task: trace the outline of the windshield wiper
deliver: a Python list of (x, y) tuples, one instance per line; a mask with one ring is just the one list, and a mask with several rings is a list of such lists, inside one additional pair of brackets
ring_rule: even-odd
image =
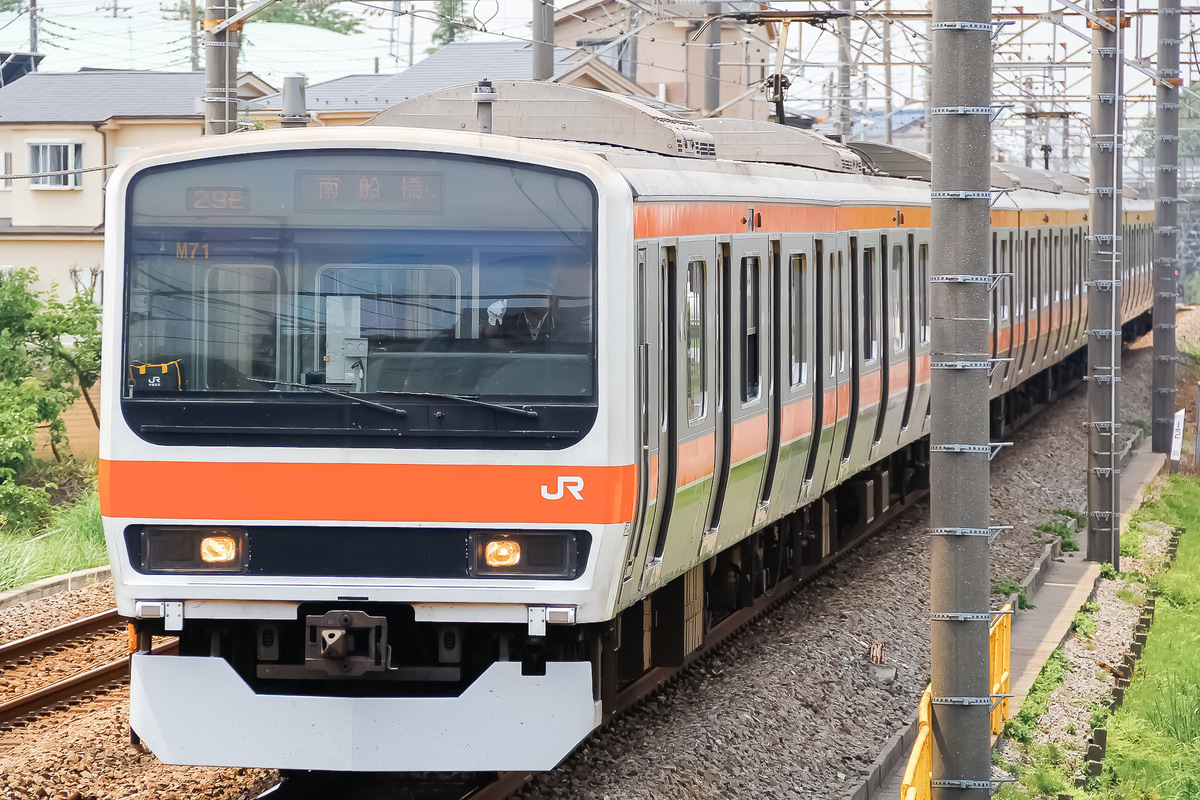
[(399, 416), (406, 416), (406, 410), (397, 408), (365, 399), (348, 393), (317, 384), (303, 384), (277, 380), (251, 378), (251, 381), (268, 384), (285, 386), (320, 392), (344, 398), (363, 405), (391, 414)]
[(528, 418), (538, 418), (538, 412), (527, 407), (517, 407), (481, 400), (467, 396), (452, 394), (432, 392), (402, 391), (378, 390), (377, 393), (398, 395), (412, 397), (451, 400), (472, 404), (503, 411)]

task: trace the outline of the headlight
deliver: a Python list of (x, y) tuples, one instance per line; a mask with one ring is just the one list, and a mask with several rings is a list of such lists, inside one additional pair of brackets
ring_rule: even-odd
[(244, 573), (248, 566), (247, 530), (241, 528), (220, 528), (149, 526), (142, 530), (142, 571), (148, 573)]
[(577, 560), (577, 538), (574, 532), (499, 532), (477, 531), (473, 533), (472, 562), (472, 575), (493, 577), (523, 577), (576, 578)]

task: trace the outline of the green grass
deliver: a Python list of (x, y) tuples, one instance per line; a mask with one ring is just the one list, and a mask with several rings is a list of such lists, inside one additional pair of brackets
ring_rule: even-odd
[(1076, 510), (1064, 509), (1058, 509), (1053, 512), (1056, 515), (1065, 517), (1074, 520), (1081, 530), (1087, 516), (1082, 512)]
[(1014, 581), (1006, 580), (998, 583), (993, 589), (993, 594), (1008, 596), (1014, 593), (1018, 595), (1018, 610), (1028, 610), (1035, 607), (1028, 599), (1025, 588), (1020, 584)]
[(0, 533), (0, 591), (12, 589), (34, 581), (75, 571), (104, 565), (108, 561), (100, 517), (98, 494), (93, 490), (74, 503), (57, 506), (52, 509), (44, 532), (34, 538), (20, 533)]
[(1125, 424), (1139, 428), (1145, 436), (1149, 436), (1152, 434), (1151, 427), (1146, 421), (1138, 419), (1136, 420), (1127, 420)]
[(1036, 529), (1041, 532), (1048, 533), (1059, 537), (1061, 541), (1061, 548), (1063, 552), (1077, 552), (1080, 548), (1078, 540), (1074, 532), (1068, 528), (1066, 524), (1061, 522), (1052, 522), (1038, 525)]
[(1026, 745), (1031, 745), (1038, 718), (1048, 710), (1051, 695), (1056, 687), (1062, 683), (1069, 665), (1066, 655), (1060, 649), (1056, 649), (1046, 661), (1034, 682), (1019, 711), (1005, 725), (1004, 736)]
[(1114, 800), (1151, 797), (1157, 800), (1193, 800), (1200, 797), (1200, 587), (1200, 486), (1193, 480), (1173, 475), (1168, 490), (1140, 513), (1143, 520), (1156, 520), (1189, 529), (1180, 542), (1179, 554), (1169, 571), (1159, 576), (1157, 583), (1161, 590), (1149, 639), (1123, 706), (1108, 721), (1108, 745), (1101, 794), (1093, 796)]
[[(1074, 778), (1082, 772), (1081, 754), (1062, 743), (1036, 741), (1038, 718), (1047, 711), (1049, 698), (1065, 671), (1065, 658), (1058, 650), (1048, 661), (1025, 702), (1004, 730), (1018, 754), (1004, 766), (1017, 775), (1019, 783), (1004, 786), (998, 796), (1010, 800), (1071, 795), (1076, 800), (1200, 800), (1200, 485), (1193, 479), (1174, 475), (1160, 497), (1142, 508), (1135, 516), (1137, 534), (1129, 539), (1140, 550), (1145, 533), (1161, 528), (1161, 523), (1187, 528), (1170, 571), (1151, 577), (1138, 573), (1119, 573), (1107, 564), (1101, 572), (1106, 578), (1126, 581), (1117, 591), (1121, 600), (1139, 606), (1145, 599), (1147, 582), (1160, 588), (1154, 624), (1123, 706), (1112, 714), (1103, 702), (1090, 707), (1089, 728), (1107, 728), (1108, 742), (1103, 774), (1076, 787)], [(1096, 603), (1088, 602), (1075, 616), (1073, 626), (1080, 636), (1089, 636), (1095, 629)]]

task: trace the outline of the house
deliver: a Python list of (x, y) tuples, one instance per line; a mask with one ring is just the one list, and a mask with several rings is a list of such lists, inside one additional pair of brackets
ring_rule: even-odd
[[(99, 274), (103, 258), (104, 186), (109, 167), (142, 146), (202, 136), (203, 128), (202, 98), (205, 76), (200, 72), (166, 73), (96, 70), (84, 70), (72, 73), (33, 72), (0, 88), (0, 152), (5, 176), (39, 173), (38, 177), (0, 179), (0, 267), (32, 267), (38, 270), (40, 290), (57, 283), (61, 291), (69, 291), (74, 278), (90, 281)], [(249, 72), (239, 77), (239, 96), (251, 98), (274, 90)]]
[[(648, 6), (623, 0), (579, 0), (555, 10), (555, 45), (579, 53), (594, 53), (645, 92), (671, 104), (693, 110), (687, 115), (722, 116), (766, 120), (771, 112), (761, 85), (774, 68), (774, 27), (725, 18), (717, 21), (710, 18), (712, 4), (703, 2), (669, 2)], [(706, 84), (709, 39), (715, 25), (719, 34), (719, 54), (716, 60), (718, 94), (710, 105)], [(762, 11), (761, 2), (723, 2), (723, 14)]]

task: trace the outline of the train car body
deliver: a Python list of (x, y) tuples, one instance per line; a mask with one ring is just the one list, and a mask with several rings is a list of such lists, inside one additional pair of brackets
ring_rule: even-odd
[[(109, 183), (101, 459), (101, 504), (120, 612), (133, 619), (139, 648), (132, 658), (131, 728), (167, 763), (368, 771), (550, 769), (602, 721), (620, 687), (694, 654), (715, 626), (783, 582), (823, 564), (922, 486), (929, 419), (929, 185), (864, 173), (842, 147), (843, 170), (707, 158), (705, 133), (674, 120), (667, 154), (610, 145), (392, 126), (240, 134), (148, 149), (119, 167)], [(1086, 194), (1014, 189), (995, 212), (994, 425), (1019, 417), (1021, 392), (1054, 368), (1076, 369), (1083, 334)], [(1149, 306), (1148, 251), (1129, 260), (1124, 318), (1139, 318)], [(149, 653), (153, 637), (179, 636), (179, 655)], [(1150, 210), (1135, 208), (1137, 230), (1152, 224)]]

